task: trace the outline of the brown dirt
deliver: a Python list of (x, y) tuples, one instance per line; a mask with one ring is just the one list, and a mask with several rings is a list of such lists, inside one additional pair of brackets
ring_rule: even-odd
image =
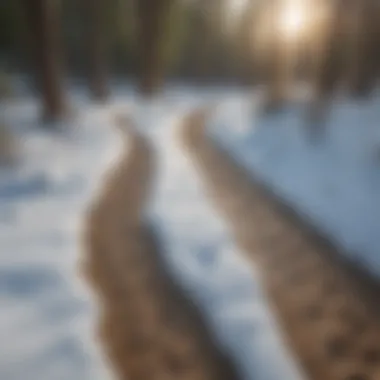
[(209, 331), (199, 311), (186, 294), (165, 269), (159, 242), (146, 220), (146, 208), (154, 172), (154, 152), (145, 138), (131, 129), (130, 134), (131, 149), (124, 154), (105, 180), (103, 190), (89, 211), (87, 219), (87, 228), (85, 236), (85, 254), (82, 266), (86, 279), (96, 295), (100, 311), (98, 330), (100, 342), (106, 353), (110, 365), (118, 379), (129, 380), (238, 380), (239, 376), (231, 363), (218, 346)]
[(316, 380), (380, 380), (380, 349), (379, 284), (364, 272), (347, 261), (339, 251), (275, 197), (271, 192), (242, 169), (231, 157), (208, 138), (205, 129), (208, 111), (199, 109), (185, 118), (180, 138), (196, 165), (212, 203), (229, 226), (237, 243), (249, 259), (260, 267), (264, 285), (288, 344), (311, 379)]

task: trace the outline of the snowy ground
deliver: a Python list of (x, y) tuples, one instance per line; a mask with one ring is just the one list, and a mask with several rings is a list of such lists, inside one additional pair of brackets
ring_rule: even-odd
[[(206, 201), (201, 184), (192, 165), (175, 139), (177, 129), (180, 125), (181, 116), (191, 100), (187, 98), (184, 106), (178, 105), (180, 111), (161, 112), (167, 108), (164, 103), (152, 110), (152, 117), (150, 122), (145, 121), (145, 130), (155, 143), (159, 154), (159, 171), (155, 198), (153, 202), (153, 219), (163, 240), (167, 258), (174, 272), (191, 293), (207, 314), (214, 327), (217, 336), (239, 365), (246, 379), (275, 380), (282, 377), (291, 380), (301, 378), (284, 347), (257, 280), (252, 274), (249, 264), (244, 261), (243, 256), (233, 244), (225, 227)], [(147, 111), (144, 107), (142, 111), (136, 110), (138, 115)], [(155, 120), (163, 120), (158, 125)]]
[[(294, 207), (347, 252), (350, 256), (372, 271), (375, 275), (380, 276), (380, 172), (380, 131), (379, 127), (380, 113), (380, 95), (362, 103), (337, 100), (326, 129), (326, 139), (317, 143), (311, 143), (303, 127), (302, 107), (292, 106), (280, 114), (257, 118), (246, 123), (235, 124), (233, 112), (229, 112), (229, 118), (222, 117), (214, 123), (212, 134), (216, 141), (221, 144), (243, 165), (253, 174), (269, 185), (276, 193)], [(242, 114), (247, 114), (246, 109)]]
[[(231, 242), (225, 227), (207, 203), (196, 174), (174, 138), (180, 114), (192, 105), (217, 99), (223, 100), (223, 106), (215, 119), (215, 137), (249, 167), (254, 168), (291, 200), (302, 206), (319, 223), (338, 239), (358, 249), (378, 266), (375, 253), (380, 243), (375, 239), (379, 212), (379, 171), (368, 147), (373, 146), (374, 125), (362, 124), (365, 134), (357, 131), (351, 109), (342, 110), (340, 120), (350, 120), (352, 125), (344, 135), (337, 125), (325, 147), (305, 148), (294, 120), (294, 113), (284, 114), (279, 123), (267, 119), (257, 122), (253, 98), (231, 90), (208, 91), (201, 94), (195, 89), (182, 90), (178, 88), (167, 91), (165, 99), (149, 107), (133, 104), (132, 97), (119, 93), (110, 106), (102, 108), (90, 106), (78, 91), (73, 97), (80, 110), (78, 121), (59, 135), (35, 129), (36, 105), (33, 100), (18, 101), (3, 107), (2, 112), (23, 142), (22, 162), (17, 170), (0, 172), (0, 357), (0, 380), (65, 380), (108, 379), (92, 336), (92, 327), (95, 315), (91, 298), (79, 281), (75, 266), (80, 253), (79, 236), (82, 213), (107, 165), (119, 154), (120, 142), (110, 125), (111, 109), (132, 110), (142, 129), (155, 142), (160, 164), (152, 207), (152, 218), (166, 247), (166, 254), (173, 271), (203, 307), (213, 324), (216, 334), (241, 366), (246, 379), (258, 380), (299, 379), (298, 371), (285, 349), (258, 283), (258, 275), (250, 271), (242, 256)], [(368, 105), (366, 119), (376, 121), (376, 109)], [(364, 117), (358, 112), (355, 120), (361, 121)]]
[[(75, 125), (63, 125), (62, 133), (54, 134), (36, 128), (37, 108), (33, 99), (3, 105), (3, 116), (23, 143), (20, 167), (16, 170), (2, 170), (0, 174), (0, 290), (0, 378), (6, 380), (47, 380), (104, 379), (108, 377), (91, 335), (95, 314), (91, 298), (78, 280), (76, 265), (80, 252), (79, 238), (82, 214), (104, 170), (118, 154), (120, 146), (118, 137), (110, 127), (111, 109), (132, 109), (144, 130), (153, 138), (159, 154), (160, 170), (157, 174), (157, 186), (152, 206), (152, 218), (167, 248), (167, 257), (174, 272), (204, 308), (214, 325), (217, 336), (241, 365), (247, 379), (275, 380), (286, 373), (287, 379), (297, 379), (296, 370), (284, 348), (257, 282), (229, 239), (224, 227), (205, 201), (202, 190), (191, 165), (178, 147), (173, 134), (180, 114), (193, 103), (199, 102), (199, 95), (190, 90), (180, 98), (177, 90), (171, 90), (160, 105), (148, 107), (134, 106), (128, 97), (116, 96), (112, 105), (102, 108), (90, 107), (78, 92), (74, 98), (81, 111)], [(216, 94), (211, 92), (202, 98), (214, 98)]]
[(4, 111), (6, 120), (10, 120), (22, 143), (21, 163), (18, 170), (2, 171), (0, 177), (0, 297), (1, 316), (0, 321), (0, 378), (5, 380), (30, 379), (106, 379), (94, 358), (98, 354), (93, 352), (91, 324), (93, 319), (93, 307), (77, 278), (76, 264), (79, 252), (79, 240), (80, 218), (103, 166), (116, 154), (114, 147), (117, 142), (115, 136), (90, 119), (101, 119), (101, 112), (86, 110), (78, 122), (82, 129), (72, 129), (70, 133), (56, 135), (36, 129), (35, 123), (37, 110), (35, 102), (31, 100), (7, 105)]

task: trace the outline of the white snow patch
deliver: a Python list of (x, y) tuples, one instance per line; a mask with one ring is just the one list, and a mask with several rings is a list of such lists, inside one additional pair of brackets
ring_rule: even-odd
[[(379, 106), (380, 96), (366, 103), (359, 104), (338, 99), (334, 105), (327, 128), (325, 140), (312, 144), (308, 138), (303, 119), (303, 108), (295, 106), (290, 106), (280, 113), (263, 117), (257, 117), (248, 121), (245, 135), (237, 133), (231, 122), (225, 122), (223, 118), (215, 119), (211, 128), (212, 136), (254, 175), (258, 177), (303, 214), (322, 231), (328, 235), (352, 257), (359, 261), (376, 275), (380, 275), (380, 212), (380, 137), (378, 125), (380, 117)], [(239, 109), (230, 112), (230, 118), (241, 117)]]

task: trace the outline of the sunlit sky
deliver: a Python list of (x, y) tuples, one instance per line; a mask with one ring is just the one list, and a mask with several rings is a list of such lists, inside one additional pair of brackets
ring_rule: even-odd
[[(288, 39), (293, 39), (300, 35), (305, 24), (307, 15), (306, 14), (305, 5), (303, 0), (284, 0), (280, 3), (282, 4), (282, 9), (279, 15), (279, 26), (284, 37)], [(225, 18), (226, 26), (229, 31), (233, 32), (241, 19), (242, 14), (243, 15), (248, 4), (253, 2), (257, 2), (257, 0), (220, 0), (224, 2), (225, 10)], [(202, 0), (185, 0), (188, 1), (198, 1), (202, 4)]]
[(227, 8), (227, 10), (232, 18), (239, 17), (244, 10), (247, 4), (250, 0), (225, 0)]
[(304, 4), (303, 6), (301, 0), (288, 0), (284, 2), (284, 7), (281, 13), (280, 21), (281, 25), (282, 31), (285, 35), (289, 37), (293, 37), (300, 33), (305, 23), (306, 14)]
[(225, 2), (226, 9), (225, 10), (227, 15), (226, 20), (228, 24), (228, 29), (233, 30), (244, 11), (245, 8), (248, 2), (253, 0), (224, 0)]
[(243, 11), (249, 0), (226, 0), (229, 8), (231, 12), (236, 13), (240, 13)]
[[(282, 9), (279, 15), (279, 19), (278, 21), (283, 35), (288, 38), (294, 38), (300, 33), (305, 23), (305, 7), (302, 0), (284, 0), (282, 3)], [(248, 3), (256, 0), (224, 0), (226, 5), (227, 17), (229, 25), (231, 28), (236, 24), (241, 16), (244, 12)]]

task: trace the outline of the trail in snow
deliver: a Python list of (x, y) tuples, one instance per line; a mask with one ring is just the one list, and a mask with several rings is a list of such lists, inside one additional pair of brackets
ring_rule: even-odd
[[(241, 162), (256, 170), (294, 204), (313, 217), (317, 223), (354, 252), (358, 251), (373, 269), (378, 272), (379, 258), (379, 170), (372, 154), (379, 136), (376, 124), (379, 118), (376, 100), (361, 110), (351, 108), (349, 103), (341, 104), (335, 114), (327, 143), (313, 148), (304, 144), (296, 110), (259, 121), (256, 117), (254, 98), (233, 90), (218, 89), (200, 93), (197, 89), (175, 88), (166, 91), (166, 100), (153, 112), (145, 112), (145, 106), (137, 106), (137, 115), (158, 149), (160, 170), (157, 179), (157, 194), (152, 203), (154, 224), (162, 236), (171, 268), (205, 310), (222, 342), (242, 366), (247, 379), (292, 379), (295, 372), (281, 343), (255, 276), (230, 240), (225, 227), (207, 204), (192, 164), (179, 148), (174, 137), (178, 116), (192, 105), (218, 98), (223, 100), (221, 114), (216, 118), (214, 134)], [(128, 108), (131, 104), (131, 94), (120, 93), (108, 108), (89, 107), (82, 95), (76, 91), (73, 98), (83, 114), (72, 132), (58, 136), (36, 129), (37, 107), (35, 101), (7, 103), (4, 115), (24, 142), (22, 164), (16, 172), (0, 171), (0, 299), (0, 378), (8, 380), (79, 380), (107, 378), (93, 338), (94, 305), (78, 283), (76, 261), (79, 253), (78, 236), (82, 212), (91, 197), (102, 172), (118, 153), (118, 138), (110, 132), (109, 110)]]
[(380, 119), (379, 106), (380, 97), (378, 96), (364, 104), (340, 100), (336, 101), (326, 129), (326, 139), (312, 145), (307, 136), (303, 125), (304, 121), (302, 106), (288, 106), (284, 111), (277, 114), (244, 120), (243, 127), (239, 131), (234, 120), (248, 114), (237, 106), (225, 107), (214, 121), (212, 133), (214, 139), (252, 173), (271, 188), (290, 205), (311, 221), (318, 229), (374, 274), (380, 277), (380, 241), (378, 237), (380, 233), (380, 168), (379, 151), (380, 137), (378, 125)]
[[(79, 239), (83, 212), (92, 197), (102, 175), (120, 152), (119, 135), (113, 133), (110, 127), (110, 112), (132, 108), (130, 95), (118, 96), (112, 104), (104, 108), (89, 106), (80, 94), (73, 94), (80, 109), (80, 119), (73, 125), (63, 126), (63, 132), (57, 134), (36, 128), (37, 106), (34, 100), (5, 105), (4, 115), (23, 142), (23, 147), (20, 167), (15, 171), (1, 171), (0, 176), (0, 253), (0, 349), (0, 378), (8, 380), (104, 380), (110, 378), (94, 339), (95, 305), (78, 280), (77, 262), (80, 252)], [(240, 364), (247, 379), (277, 380), (280, 376), (293, 379), (294, 370), (281, 343), (259, 287), (241, 256), (227, 236), (225, 228), (208, 206), (193, 168), (174, 138), (177, 114), (203, 99), (212, 99), (216, 93), (200, 94), (194, 90), (170, 90), (166, 101), (154, 112), (146, 112), (145, 106), (136, 106), (137, 116), (158, 148), (160, 169), (157, 178), (157, 193), (152, 203), (153, 221), (162, 238), (171, 270), (205, 310), (221, 342)]]
[[(146, 202), (151, 190), (152, 175), (155, 171), (155, 155), (148, 139), (144, 138), (133, 129), (128, 135), (129, 149), (110, 170), (103, 185), (103, 190), (93, 203), (86, 228), (86, 246), (83, 265), (88, 280), (96, 294), (100, 311), (97, 325), (105, 353), (107, 353), (117, 378), (124, 379), (182, 379), (237, 380), (241, 379), (238, 371), (215, 343), (206, 326), (199, 310), (168, 273), (162, 257), (162, 248), (160, 242), (146, 218)], [(125, 127), (129, 127), (127, 120)]]
[(246, 379), (273, 380), (284, 378), (291, 380), (300, 378), (297, 370), (281, 340), (276, 324), (271, 316), (256, 276), (252, 274), (251, 268), (230, 239), (227, 229), (209, 205), (193, 164), (186, 155), (177, 138), (182, 112), (175, 114), (165, 112), (165, 107), (155, 106), (151, 111), (150, 122), (147, 122), (147, 109), (139, 110), (145, 123), (144, 129), (156, 145), (158, 152), (158, 161), (157, 192), (152, 205), (154, 212), (153, 219), (162, 239), (171, 270), (191, 293), (196, 301), (205, 311), (220, 342), (241, 367)]
[[(187, 122), (183, 136), (189, 150), (200, 171), (203, 181), (214, 204), (228, 223), (238, 245), (243, 249), (249, 259), (258, 265), (263, 278), (263, 283), (289, 343), (310, 378), (318, 380), (357, 377), (378, 378), (379, 370), (376, 364), (365, 359), (368, 351), (374, 352), (380, 349), (380, 325), (378, 321), (378, 285), (368, 282), (368, 275), (364, 276), (354, 268), (348, 267), (340, 259), (340, 255), (322, 239), (315, 235), (303, 221), (294, 217), (293, 212), (282, 205), (256, 178), (249, 178), (249, 174), (223, 150), (209, 138), (204, 130), (207, 123), (203, 114), (198, 114)], [(340, 349), (334, 350), (338, 344)], [(345, 356), (351, 360), (345, 361)]]
[(104, 380), (108, 378), (93, 338), (94, 306), (79, 280), (77, 262), (80, 249), (79, 245), (81, 218), (101, 173), (118, 154), (118, 136), (103, 127), (109, 123), (103, 110), (87, 106), (82, 109), (83, 114), (75, 125), (67, 125), (64, 133), (53, 134), (36, 127), (37, 106), (35, 100), (7, 104), (3, 114), (15, 131), (22, 145), (20, 166), (15, 171), (2, 170), (0, 174), (0, 287), (0, 378), (6, 380), (58, 380), (79, 379)]

